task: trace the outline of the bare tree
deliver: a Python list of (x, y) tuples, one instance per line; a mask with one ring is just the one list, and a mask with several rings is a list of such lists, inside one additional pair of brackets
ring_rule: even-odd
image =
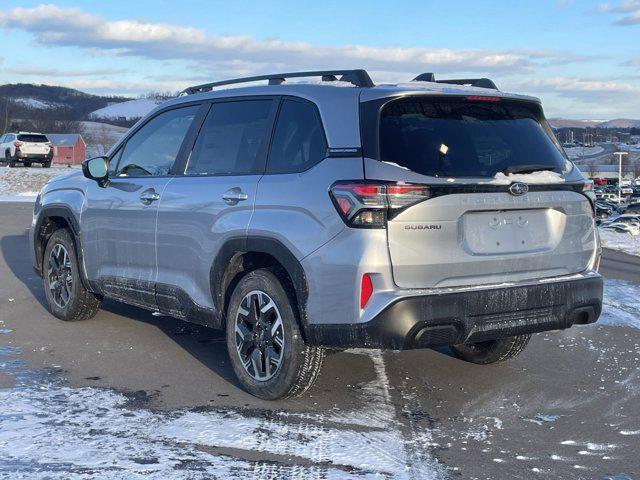
[(101, 156), (106, 154), (116, 140), (112, 132), (109, 131), (106, 125), (102, 124), (97, 128), (87, 132), (85, 136), (85, 140), (90, 151), (88, 153), (89, 156)]

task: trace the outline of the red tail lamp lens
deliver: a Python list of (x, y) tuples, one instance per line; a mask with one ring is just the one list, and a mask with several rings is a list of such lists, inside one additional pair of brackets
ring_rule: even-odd
[(500, 97), (488, 96), (474, 95), (470, 95), (465, 97), (467, 98), (465, 99), (472, 101), (496, 102), (500, 101)]
[(368, 302), (373, 292), (373, 288), (371, 279), (369, 274), (364, 274), (362, 277), (360, 297), (360, 309), (364, 309)]

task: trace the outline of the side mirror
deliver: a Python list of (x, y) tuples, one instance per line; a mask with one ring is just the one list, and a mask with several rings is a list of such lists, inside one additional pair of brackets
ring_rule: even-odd
[(108, 177), (108, 165), (109, 161), (107, 157), (96, 157), (84, 161), (82, 164), (82, 170), (85, 177), (95, 181), (103, 188), (107, 186), (109, 182)]

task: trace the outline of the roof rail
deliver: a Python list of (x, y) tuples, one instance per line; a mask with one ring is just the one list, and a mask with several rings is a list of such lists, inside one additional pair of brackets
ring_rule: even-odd
[(441, 83), (449, 84), (462, 85), (468, 85), (470, 86), (498, 90), (498, 89), (494, 82), (490, 79), (486, 78), (464, 79), (456, 79), (436, 80), (434, 73), (422, 73), (413, 79), (412, 81), (421, 81)]
[(322, 81), (330, 82), (337, 81), (349, 82), (358, 87), (373, 87), (374, 84), (367, 72), (362, 69), (356, 69), (352, 70), (337, 70), (317, 71), (297, 72), (274, 74), (246, 77), (221, 81), (198, 85), (187, 88), (180, 93), (191, 94), (206, 92), (216, 87), (220, 86), (264, 80), (268, 80), (270, 85), (280, 85), (288, 78), (311, 77), (321, 77)]

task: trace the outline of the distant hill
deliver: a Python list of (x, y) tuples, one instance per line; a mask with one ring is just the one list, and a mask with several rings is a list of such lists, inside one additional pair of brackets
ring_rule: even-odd
[(8, 84), (0, 86), (0, 106), (4, 107), (4, 103), (8, 100), (12, 118), (32, 118), (46, 114), (56, 114), (76, 120), (81, 120), (87, 118), (89, 113), (112, 104), (130, 100), (129, 98), (118, 96), (103, 96), (88, 94), (77, 90), (64, 87), (46, 85), (24, 84)]
[(598, 120), (576, 120), (557, 118), (549, 119), (550, 125), (555, 128), (586, 128), (590, 127), (607, 128), (640, 128), (640, 120), (628, 119)]

